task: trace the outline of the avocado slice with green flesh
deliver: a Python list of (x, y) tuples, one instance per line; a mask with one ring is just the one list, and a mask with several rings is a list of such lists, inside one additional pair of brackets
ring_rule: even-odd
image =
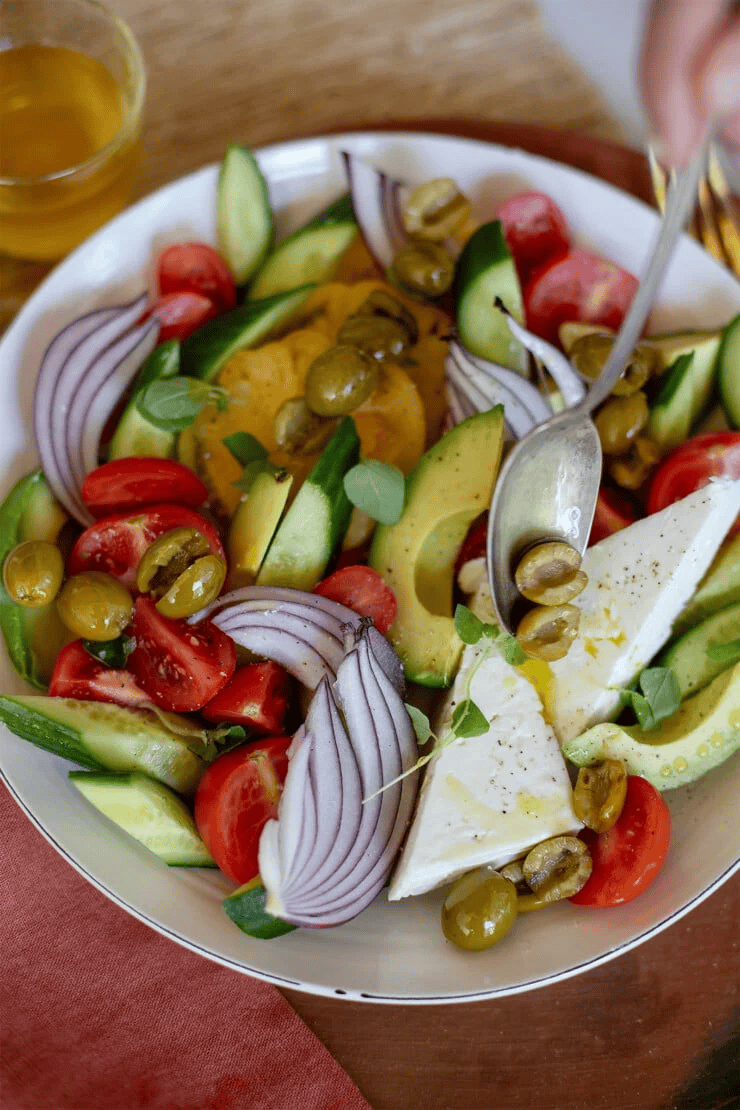
[(732, 604), (740, 602), (740, 533), (724, 541), (713, 561), (689, 602), (675, 622), (673, 628), (674, 636), (682, 633), (718, 611)]
[(658, 665), (672, 669), (678, 681), (682, 699), (694, 694), (707, 685), (721, 672), (732, 666), (735, 660), (731, 658), (727, 661), (713, 659), (707, 653), (707, 649), (740, 640), (740, 604), (734, 604), (723, 608), (691, 628), (671, 643), (658, 659)]
[(288, 500), (293, 478), (289, 472), (283, 469), (276, 472), (266, 471), (258, 474), (254, 479), (245, 498), (238, 505), (231, 524), (229, 535), (229, 558), (232, 574), (240, 585), (248, 585), (254, 582), (279, 523)]
[(611, 723), (597, 725), (563, 745), (563, 754), (577, 766), (586, 766), (606, 758), (614, 758), (623, 761), (629, 774), (641, 776), (663, 791), (686, 785), (725, 761), (740, 747), (740, 663), (716, 677), (709, 685), (682, 703), (676, 712), (648, 733), (636, 726), (625, 727)]
[(459, 550), (472, 521), (489, 506), (501, 456), (504, 429), (503, 408), (499, 407), (474, 415), (456, 426), (424, 454), (407, 479), (405, 509), (397, 524), (377, 526), (368, 560), (392, 589), (398, 602), (398, 615), (387, 635), (403, 662), (407, 679), (429, 687), (444, 687), (452, 680), (463, 646), (455, 631), (453, 617), (454, 564)]

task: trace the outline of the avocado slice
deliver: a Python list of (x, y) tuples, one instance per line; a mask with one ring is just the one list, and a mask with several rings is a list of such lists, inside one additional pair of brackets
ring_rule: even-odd
[(713, 659), (706, 653), (708, 648), (740, 640), (740, 604), (733, 604), (723, 608), (690, 629), (672, 643), (659, 657), (658, 665), (672, 669), (679, 683), (681, 699), (694, 694), (710, 683), (715, 676), (733, 664), (734, 660), (724, 661)]
[(248, 495), (239, 503), (233, 518), (229, 534), (229, 561), (233, 576), (237, 578), (240, 585), (249, 585), (254, 582), (279, 523), (288, 500), (293, 478), (287, 470), (282, 469), (275, 471), (265, 471), (257, 474), (249, 489)]
[(716, 677), (709, 685), (683, 702), (675, 714), (647, 733), (637, 726), (622, 726), (610, 723), (596, 725), (563, 745), (563, 754), (577, 766), (586, 766), (605, 758), (615, 758), (623, 761), (629, 774), (642, 776), (662, 791), (688, 784), (722, 763), (740, 747), (740, 663)]
[(425, 453), (407, 479), (405, 509), (397, 524), (377, 526), (368, 560), (392, 589), (398, 602), (398, 616), (387, 634), (403, 663), (408, 680), (427, 686), (444, 687), (452, 680), (463, 646), (455, 631), (453, 617), (454, 562), (472, 521), (489, 506), (501, 457), (504, 423), (502, 405), (462, 421)]
[(673, 635), (679, 635), (718, 611), (730, 605), (740, 602), (740, 533), (724, 541), (713, 561), (692, 597), (673, 625)]

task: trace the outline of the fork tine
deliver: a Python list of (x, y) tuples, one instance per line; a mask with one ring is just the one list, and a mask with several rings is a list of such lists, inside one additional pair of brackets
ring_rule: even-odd
[(731, 269), (740, 276), (740, 232), (737, 221), (737, 212), (734, 200), (716, 151), (712, 149), (710, 153), (708, 176), (709, 189), (714, 203), (716, 222), (721, 241)]
[(662, 215), (665, 211), (667, 187), (667, 178), (665, 173), (656, 156), (652, 146), (648, 146), (647, 155), (652, 184), (653, 192), (656, 203)]
[(724, 265), (729, 265), (729, 256), (725, 249), (715, 213), (715, 209), (707, 178), (701, 178), (698, 189), (700, 238), (708, 252)]

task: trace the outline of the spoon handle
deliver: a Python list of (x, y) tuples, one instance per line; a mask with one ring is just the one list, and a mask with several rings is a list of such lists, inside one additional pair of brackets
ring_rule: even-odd
[(642, 331), (676, 242), (695, 204), (698, 185), (707, 163), (708, 140), (695, 154), (685, 169), (679, 174), (670, 190), (663, 219), (640, 285), (616, 338), (601, 374), (578, 407), (578, 412), (589, 413), (607, 397), (627, 364)]

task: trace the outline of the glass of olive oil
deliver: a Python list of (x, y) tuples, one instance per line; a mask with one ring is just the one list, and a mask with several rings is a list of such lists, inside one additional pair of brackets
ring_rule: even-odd
[(138, 168), (141, 119), (145, 90), (145, 73), (142, 58), (132, 33), (122, 20), (95, 0), (0, 0), (0, 330), (52, 265), (127, 204), (131, 197)]

